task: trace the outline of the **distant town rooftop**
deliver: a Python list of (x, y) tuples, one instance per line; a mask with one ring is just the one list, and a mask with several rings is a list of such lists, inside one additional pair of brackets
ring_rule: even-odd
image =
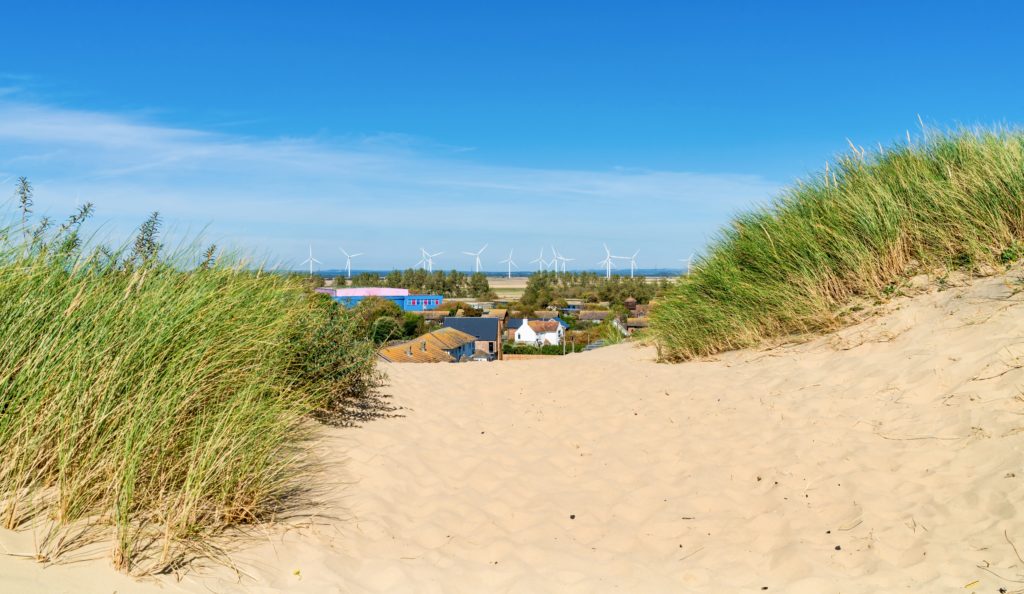
[(456, 317), (450, 316), (444, 318), (443, 325), (447, 328), (453, 328), (472, 335), (479, 341), (497, 341), (499, 330), (499, 319), (495, 317)]
[(391, 362), (415, 362), (419, 363), (440, 362), (452, 362), (457, 361), (450, 352), (466, 345), (475, 343), (476, 338), (472, 335), (453, 328), (441, 328), (409, 341), (384, 347), (378, 351), (378, 355), (385, 360)]

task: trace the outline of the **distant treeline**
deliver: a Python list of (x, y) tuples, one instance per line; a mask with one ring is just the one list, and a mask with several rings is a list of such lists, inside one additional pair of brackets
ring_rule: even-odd
[(356, 274), (351, 279), (351, 286), (364, 287), (392, 287), (409, 289), (412, 293), (425, 294), (440, 294), (447, 298), (458, 297), (469, 297), (484, 299), (493, 297), (486, 275), (482, 273), (467, 274), (454, 270), (448, 272), (440, 271), (429, 272), (425, 270), (412, 268), (404, 270), (394, 270), (384, 275), (368, 272)]
[(541, 272), (533, 275), (528, 280), (526, 289), (519, 303), (519, 309), (526, 311), (542, 309), (550, 305), (563, 305), (566, 299), (579, 299), (594, 303), (607, 300), (614, 308), (624, 307), (626, 299), (632, 297), (639, 303), (647, 303), (672, 283), (664, 278), (655, 283), (650, 283), (641, 277), (632, 278), (614, 275), (609, 279), (602, 275), (591, 272), (559, 273), (549, 272)]

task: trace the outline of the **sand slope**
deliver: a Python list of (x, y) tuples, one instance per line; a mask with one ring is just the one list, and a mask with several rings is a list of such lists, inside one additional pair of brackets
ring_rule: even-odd
[[(324, 479), (332, 485), (321, 518), (286, 533), (274, 532), (233, 556), (246, 577), (215, 568), (183, 578), (126, 583), (102, 562), (43, 569), (33, 562), (0, 556), (0, 583), (47, 586), (49, 591), (276, 592), (994, 592), (1024, 587), (1024, 567), (1007, 538), (1024, 554), (1024, 519), (1015, 510), (1024, 499), (1024, 314), (1022, 284), (1007, 276), (895, 302), (893, 313), (805, 344), (771, 350), (730, 353), (714, 361), (656, 365), (653, 350), (625, 345), (559, 359), (488, 364), (389, 365), (390, 391), (406, 416), (373, 422), (360, 429), (326, 429), (321, 449), (329, 460)], [(76, 590), (65, 587), (75, 575), (88, 576)]]

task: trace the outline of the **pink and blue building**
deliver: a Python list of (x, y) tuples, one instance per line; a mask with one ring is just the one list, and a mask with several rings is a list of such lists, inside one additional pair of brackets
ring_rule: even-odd
[(408, 289), (380, 287), (366, 287), (364, 288), (319, 288), (315, 291), (329, 295), (336, 301), (349, 308), (353, 307), (368, 297), (380, 297), (394, 302), (405, 311), (419, 311), (435, 309), (443, 302), (443, 295), (430, 295), (410, 294)]

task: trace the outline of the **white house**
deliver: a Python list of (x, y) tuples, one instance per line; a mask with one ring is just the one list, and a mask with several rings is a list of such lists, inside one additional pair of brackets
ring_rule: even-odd
[(533, 320), (531, 321), (524, 319), (522, 324), (515, 332), (515, 342), (522, 344), (529, 344), (537, 346), (548, 345), (558, 345), (562, 343), (564, 335), (564, 329), (560, 323), (556, 320)]

